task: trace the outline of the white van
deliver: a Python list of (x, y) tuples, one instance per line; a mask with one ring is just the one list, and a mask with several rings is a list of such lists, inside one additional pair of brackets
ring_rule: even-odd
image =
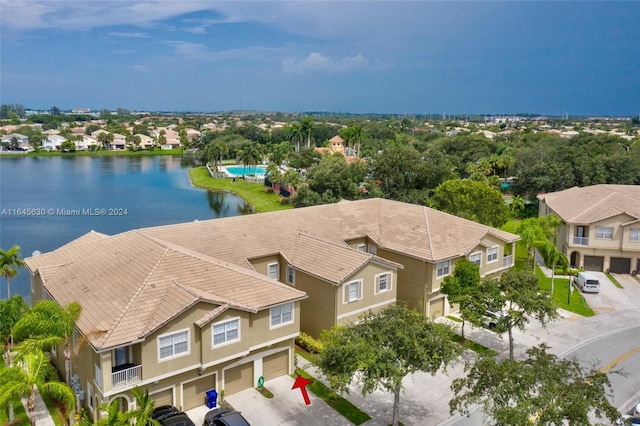
[(585, 292), (598, 293), (600, 289), (600, 283), (598, 278), (593, 274), (589, 272), (579, 272), (574, 279), (575, 284), (581, 291)]

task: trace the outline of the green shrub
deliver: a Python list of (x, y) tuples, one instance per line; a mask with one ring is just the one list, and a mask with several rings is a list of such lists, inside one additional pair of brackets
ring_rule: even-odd
[(314, 353), (318, 353), (322, 351), (323, 347), (322, 342), (303, 332), (296, 338), (296, 343), (302, 348), (309, 352)]

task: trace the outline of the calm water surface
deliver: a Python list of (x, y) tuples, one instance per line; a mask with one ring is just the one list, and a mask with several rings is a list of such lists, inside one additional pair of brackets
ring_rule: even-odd
[[(166, 156), (146, 157), (124, 157), (40, 157), (0, 158), (0, 248), (5, 250), (14, 245), (20, 245), (22, 258), (28, 257), (36, 250), (43, 252), (50, 251), (92, 230), (110, 235), (138, 228), (246, 214), (251, 209), (241, 198), (229, 193), (208, 191), (191, 186), (187, 170), (194, 165), (187, 158)], [(29, 297), (28, 271), (24, 269), (11, 282), (11, 293)], [(14, 209), (38, 209), (46, 214), (35, 216), (17, 216)], [(0, 278), (0, 298), (7, 297), (6, 280)], [(76, 211), (80, 214), (72, 216), (63, 214), (63, 210)], [(83, 210), (92, 210), (93, 215), (86, 214)]]

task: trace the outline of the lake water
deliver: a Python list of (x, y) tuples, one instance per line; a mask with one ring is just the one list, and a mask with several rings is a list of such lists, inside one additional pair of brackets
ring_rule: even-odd
[[(38, 157), (0, 158), (0, 248), (6, 250), (15, 244), (21, 247), (21, 258), (30, 257), (35, 250), (42, 252), (51, 251), (92, 230), (111, 235), (132, 229), (245, 214), (251, 211), (243, 199), (230, 193), (204, 190), (192, 186), (188, 177), (188, 169), (194, 165), (188, 158), (167, 156), (143, 157), (79, 157)], [(11, 294), (19, 294), (29, 299), (29, 271), (23, 268), (11, 282)], [(0, 277), (0, 298), (7, 297), (6, 280)]]

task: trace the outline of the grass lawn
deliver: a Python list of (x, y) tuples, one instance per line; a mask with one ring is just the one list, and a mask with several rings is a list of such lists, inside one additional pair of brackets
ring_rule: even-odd
[(359, 425), (371, 419), (369, 415), (358, 408), (326, 386), (321, 382), (301, 369), (296, 369), (296, 374), (311, 380), (311, 384), (306, 388), (317, 396), (355, 425)]
[(65, 426), (67, 423), (64, 415), (59, 403), (51, 399), (49, 396), (40, 394), (48, 410), (52, 417), (56, 426)]
[[(14, 403), (14, 413), (15, 425), (28, 425), (30, 424), (28, 416), (22, 404), (20, 403)], [(7, 411), (3, 409), (4, 410), (0, 410), (0, 425), (4, 426), (9, 425), (8, 415)]]
[(223, 179), (211, 178), (205, 166), (190, 169), (189, 174), (192, 184), (198, 187), (211, 190), (219, 190), (232, 192), (241, 197), (254, 208), (255, 212), (264, 212), (289, 209), (293, 207), (289, 204), (281, 204), (279, 195), (272, 193), (266, 193), (264, 184), (250, 183), (238, 178), (234, 183), (231, 179)]

